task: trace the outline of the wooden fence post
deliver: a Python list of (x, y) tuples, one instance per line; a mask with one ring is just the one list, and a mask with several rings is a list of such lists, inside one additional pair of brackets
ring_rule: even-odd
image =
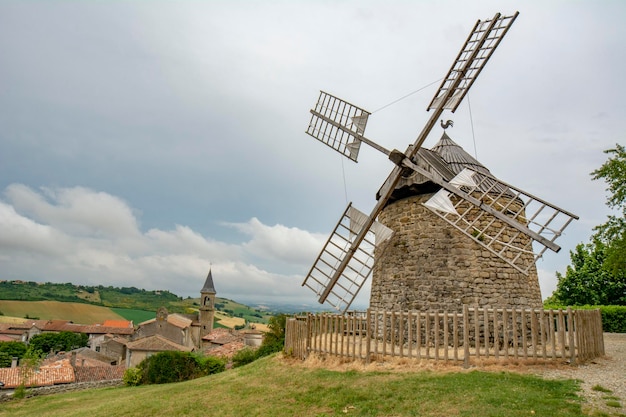
[(570, 364), (572, 365), (576, 364), (576, 355), (575, 336), (574, 331), (575, 333), (576, 326), (575, 311), (569, 307), (567, 308), (568, 324), (569, 324), (568, 329), (570, 353)]
[(469, 313), (468, 306), (464, 304), (463, 309), (463, 323), (464, 357), (464, 368), (469, 368), (470, 365), (469, 360), (470, 351), (469, 346)]

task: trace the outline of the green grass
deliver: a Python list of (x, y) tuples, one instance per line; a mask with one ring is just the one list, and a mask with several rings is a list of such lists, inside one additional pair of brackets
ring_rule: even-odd
[(584, 416), (578, 395), (579, 383), (573, 380), (543, 380), (539, 377), (509, 373), (466, 372), (437, 373), (425, 371), (410, 373), (339, 371), (306, 368), (299, 365), (290, 365), (274, 355), (233, 370), (183, 383), (125, 388), (109, 388), (30, 398), (3, 403), (0, 409), (0, 416), (88, 416), (92, 417), (139, 416), (284, 416), (473, 416), (510, 417), (535, 415), (557, 417)]
[(594, 391), (606, 393), (612, 393), (612, 390), (605, 388), (600, 385), (597, 384), (593, 386), (592, 389)]
[(112, 312), (113, 311), (127, 320), (132, 320), (134, 325), (138, 325), (138, 324), (156, 317), (156, 313), (153, 311), (140, 310), (136, 309), (116, 308), (111, 308)]

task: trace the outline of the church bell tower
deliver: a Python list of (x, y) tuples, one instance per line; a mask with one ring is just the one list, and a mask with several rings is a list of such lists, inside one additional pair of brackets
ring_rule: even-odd
[(203, 337), (211, 332), (213, 328), (215, 309), (215, 300), (216, 292), (214, 286), (211, 269), (210, 269), (203, 287), (201, 290), (201, 303), (199, 317), (199, 321), (201, 326), (200, 337)]

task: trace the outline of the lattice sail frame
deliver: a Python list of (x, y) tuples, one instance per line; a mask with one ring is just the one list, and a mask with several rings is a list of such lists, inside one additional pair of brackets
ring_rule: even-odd
[[(475, 26), (434, 97), (429, 105), (428, 110), (435, 109), (441, 107), (455, 112), (459, 105), (493, 53), (496, 48), (519, 14), (518, 12), (511, 16), (503, 16), (498, 13), (491, 20), (478, 21)], [(448, 90), (453, 90), (451, 96), (447, 97)]]
[[(505, 183), (490, 175), (466, 168), (448, 183), (453, 187), (443, 188), (424, 204), (429, 210), (524, 274), (528, 274), (530, 269), (548, 248), (557, 251), (561, 249), (554, 242), (577, 216), (551, 204), (509, 184)], [(462, 194), (469, 195), (481, 203), (484, 207), (478, 207)], [(504, 221), (489, 212), (495, 211), (506, 216)], [(518, 228), (511, 227), (516, 221)]]
[[(342, 313), (346, 311), (363, 286), (370, 274), (374, 265), (374, 249), (383, 247), (393, 233), (391, 229), (375, 221), (369, 228), (365, 239), (352, 255), (347, 267), (342, 273), (330, 292), (326, 300), (333, 308)], [(308, 274), (302, 285), (308, 287), (320, 296), (327, 287), (339, 264), (349, 253), (351, 245), (356, 235), (365, 227), (368, 216), (355, 208), (350, 203), (343, 214)]]
[(321, 90), (319, 97), (314, 109), (311, 109), (312, 116), (308, 127), (306, 133), (320, 141), (355, 162), (357, 162), (361, 141), (370, 113), (363, 109), (338, 98)]

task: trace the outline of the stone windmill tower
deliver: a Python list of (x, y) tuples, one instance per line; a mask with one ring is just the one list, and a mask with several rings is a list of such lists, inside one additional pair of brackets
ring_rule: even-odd
[(215, 302), (216, 292), (213, 281), (212, 272), (210, 268), (204, 284), (200, 292), (201, 294), (201, 304), (199, 308), (199, 315), (198, 320), (200, 324), (200, 338), (201, 338), (210, 333), (213, 329), (215, 310)]
[(535, 262), (548, 249), (558, 252), (561, 248), (554, 242), (576, 216), (491, 175), (487, 169), (458, 146), (445, 134), (432, 150), (421, 147), (445, 109), (455, 111), (518, 15), (503, 16), (498, 13), (491, 19), (477, 22), (445, 78), (428, 107), (433, 113), (413, 144), (404, 152), (387, 149), (364, 136), (370, 112), (322, 91), (314, 108), (307, 133), (356, 163), (361, 143), (365, 143), (388, 156), (395, 166), (379, 190), (376, 204), (368, 216), (349, 204), (302, 284), (315, 292), (320, 303), (326, 302), (339, 311), (346, 311), (374, 269), (370, 307), (387, 309), (456, 310), (466, 304), (489, 306), (537, 307), (541, 304)]
[[(464, 306), (541, 308), (542, 302), (534, 256), (529, 253), (522, 254), (516, 266), (511, 264), (452, 226), (429, 205), (436, 197), (441, 188), (425, 176), (416, 173), (402, 179), (378, 217), (380, 222), (394, 231), (389, 243), (375, 254), (377, 261), (374, 266), (370, 302), (370, 308), (389, 311), (406, 310), (439, 311), (456, 311)], [(421, 149), (417, 161), (430, 160), (432, 165), (424, 164), (426, 169), (436, 166), (448, 181), (467, 169), (477, 173), (490, 174), (489, 170), (454, 142), (445, 131), (438, 143), (431, 150)], [(507, 189), (485, 187), (485, 191), (499, 196), (501, 204), (511, 207), (515, 202), (516, 195)], [(498, 250), (502, 250), (505, 242), (516, 231), (510, 227), (502, 229), (498, 226), (500, 243)], [(523, 234), (518, 236), (523, 247), (531, 245), (531, 238)], [(479, 237), (479, 225), (473, 231), (474, 237)], [(476, 218), (478, 210), (466, 216)], [(526, 217), (523, 211), (519, 217)]]

